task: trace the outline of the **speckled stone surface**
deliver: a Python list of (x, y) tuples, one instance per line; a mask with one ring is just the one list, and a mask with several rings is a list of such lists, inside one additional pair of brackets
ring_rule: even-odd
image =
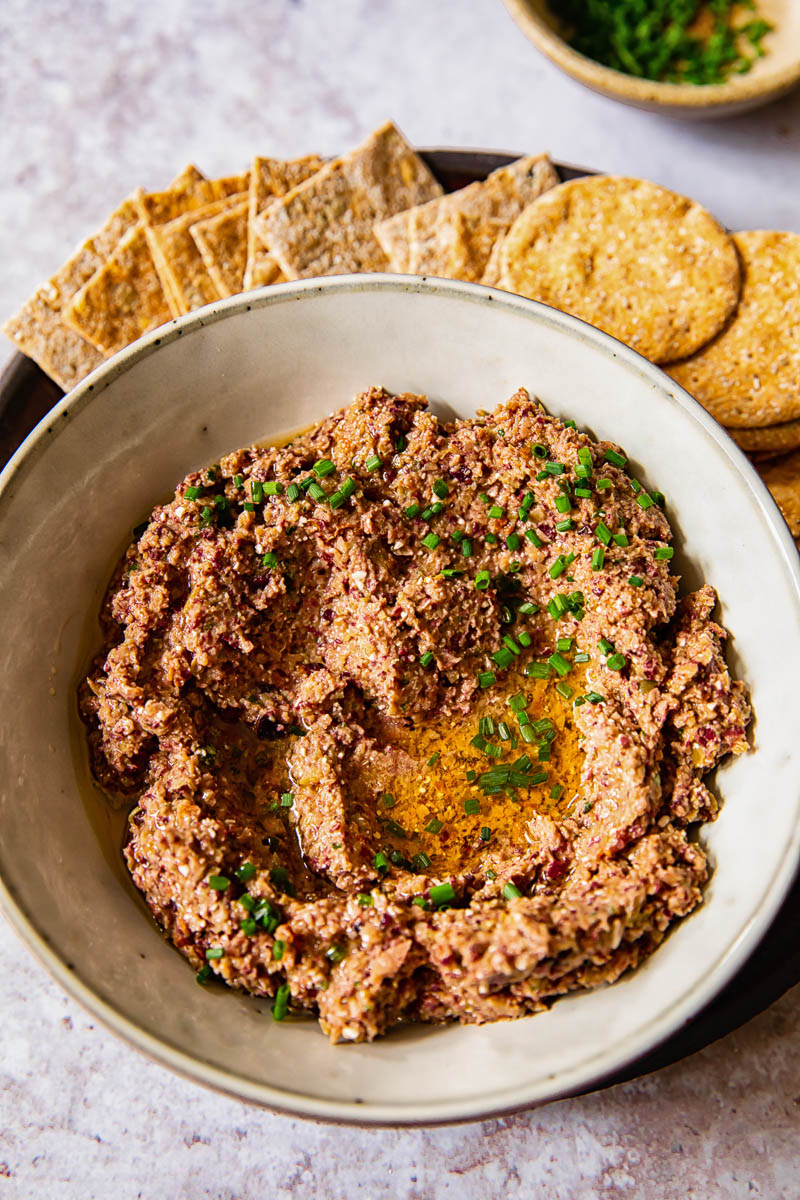
[[(630, 110), (583, 91), (539, 57), (514, 27), (499, 0), (269, 0), (205, 0), (88, 0), (81, 8), (51, 0), (6, 0), (0, 8), (0, 263), (0, 315), (9, 314), (134, 185), (161, 186), (188, 160), (219, 174), (242, 168), (253, 153), (333, 152), (353, 144), (388, 115), (417, 143), (549, 151), (560, 160), (649, 177), (702, 200), (731, 228), (800, 228), (800, 94), (726, 123), (687, 124)], [(45, 1196), (66, 1200), (191, 1198), (402, 1197), (417, 1199), (545, 1196), (559, 1200), (633, 1196), (647, 1200), (761, 1197), (795, 1200), (800, 1190), (800, 991), (795, 989), (749, 1025), (682, 1063), (635, 1082), (507, 1119), (429, 1130), (358, 1130), (316, 1125), (252, 1109), (175, 1078), (97, 1027), (57, 989), (4, 925), (0, 927), (0, 1200)], [(1, 345), (0, 366), (12, 350)]]

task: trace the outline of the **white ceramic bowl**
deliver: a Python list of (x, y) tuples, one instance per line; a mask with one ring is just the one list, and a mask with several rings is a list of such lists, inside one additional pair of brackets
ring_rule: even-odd
[[(428, 1122), (469, 1118), (526, 1106), (586, 1087), (640, 1055), (689, 1020), (736, 971), (762, 936), (793, 878), (800, 845), (800, 766), (793, 701), (800, 673), (800, 575), (796, 550), (771, 498), (733, 442), (695, 402), (640, 356), (582, 322), (527, 300), (464, 283), (361, 275), (287, 285), (225, 301), (175, 322), (117, 356), (66, 397), (29, 438), (0, 478), (0, 604), (3, 614), (0, 827), (0, 898), (4, 913), (65, 989), (115, 1031), (171, 1068), (248, 1100), (305, 1115), (363, 1122)], [(99, 641), (96, 614), (109, 573), (135, 526), (186, 472), (237, 446), (313, 422), (370, 384), (426, 392), (440, 410), (465, 416), (501, 401), (524, 384), (554, 411), (625, 445), (639, 475), (666, 494), (687, 581), (712, 581), (722, 596), (721, 617), (732, 633), (730, 659), (753, 691), (755, 751), (719, 769), (716, 786), (725, 803), (719, 820), (702, 832), (716, 868), (701, 909), (680, 925), (644, 967), (610, 987), (561, 999), (546, 1014), (482, 1027), (408, 1027), (372, 1045), (331, 1047), (311, 1019), (274, 1024), (265, 1003), (216, 988), (200, 989), (184, 959), (159, 936), (121, 866), (117, 831), (89, 777), (74, 691)]]

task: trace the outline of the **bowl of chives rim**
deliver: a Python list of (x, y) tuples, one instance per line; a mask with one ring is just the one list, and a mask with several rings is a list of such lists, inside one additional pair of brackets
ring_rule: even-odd
[[(29, 437), (0, 476), (0, 597), (7, 630), (35, 629), (35, 637), (6, 636), (3, 643), (2, 787), (0, 791), (0, 911), (66, 991), (130, 1044), (187, 1077), (249, 1101), (300, 1115), (361, 1123), (431, 1124), (509, 1112), (584, 1089), (612, 1076), (688, 1022), (737, 973), (766, 931), (793, 881), (800, 855), (800, 759), (789, 696), (800, 673), (800, 561), (787, 527), (753, 468), (719, 425), (666, 375), (611, 337), (542, 304), (468, 283), (365, 274), (285, 284), (221, 301), (157, 330), (104, 364), (58, 404)], [(713, 869), (702, 903), (639, 968), (606, 987), (570, 994), (531, 1018), (478, 1025), (403, 1025), (378, 1042), (332, 1047), (311, 1018), (274, 1019), (265, 1000), (221, 987), (197, 987), (194, 972), (155, 927), (121, 860), (122, 829), (93, 782), (75, 692), (101, 642), (97, 616), (108, 579), (132, 532), (188, 472), (208, 467), (228, 451), (312, 425), (373, 383), (395, 392), (427, 393), (433, 412), (448, 420), (474, 416), (526, 386), (552, 414), (621, 445), (643, 485), (663, 489), (675, 538), (675, 566), (687, 590), (709, 581), (721, 595), (720, 620), (730, 632), (728, 659), (736, 676), (746, 682), (755, 715), (751, 751), (721, 765), (714, 783), (722, 811), (700, 834)], [(763, 595), (770, 597), (770, 621), (764, 622)]]
[[(724, 117), (754, 109), (789, 92), (800, 80), (800, 6), (790, 0), (756, 0), (755, 9), (730, 3), (718, 20), (725, 25), (706, 50), (694, 49), (691, 61), (681, 60), (669, 79), (665, 46), (676, 31), (666, 33), (669, 16), (655, 33), (651, 26), (641, 42), (633, 43), (633, 32), (641, 23), (625, 11), (626, 3), (607, 3), (604, 16), (587, 18), (588, 26), (579, 28), (563, 19), (580, 6), (567, 0), (504, 0), (507, 10), (529, 40), (562, 71), (597, 93), (644, 110), (695, 119)], [(714, 31), (713, 20), (705, 11), (698, 22), (700, 36)], [(620, 43), (613, 23), (621, 22), (623, 41), (621, 56), (609, 48)], [(750, 30), (729, 40), (724, 29), (748, 26)], [(612, 67), (597, 58), (606, 58), (615, 63)], [(691, 26), (687, 34), (694, 38), (695, 26)], [(645, 77), (652, 71), (656, 78)]]

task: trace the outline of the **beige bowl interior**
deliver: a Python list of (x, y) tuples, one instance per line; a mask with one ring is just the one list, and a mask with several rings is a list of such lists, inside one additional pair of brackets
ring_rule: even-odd
[[(0, 488), (0, 601), (3, 610), (2, 675), (5, 693), (0, 736), (0, 895), (4, 912), (61, 983), (120, 1034), (167, 1065), (245, 1098), (310, 1115), (365, 1121), (445, 1121), (519, 1107), (583, 1087), (638, 1055), (679, 1026), (725, 983), (765, 930), (791, 881), (798, 855), (800, 769), (793, 701), (800, 672), (798, 559), (788, 532), (756, 474), (722, 430), (662, 373), (608, 337), (563, 314), (525, 300), (467, 284), (364, 276), (274, 288), (191, 315), (119, 356), (66, 398), (35, 432), (5, 471)], [(723, 597), (722, 616), (732, 632), (732, 657), (751, 687), (757, 716), (754, 753), (721, 768), (716, 782), (725, 804), (718, 822), (702, 834), (717, 867), (705, 903), (638, 973), (598, 992), (567, 997), (542, 1016), (481, 1027), (410, 1027), (372, 1045), (331, 1048), (310, 1019), (273, 1023), (265, 1003), (195, 983), (192, 969), (160, 937), (119, 864), (120, 829), (90, 781), (74, 690), (100, 640), (95, 616), (106, 581), (133, 528), (186, 472), (233, 448), (316, 420), (371, 384), (426, 392), (441, 412), (467, 415), (506, 398), (523, 383), (555, 412), (625, 445), (641, 478), (666, 493), (686, 575), (714, 582)]]

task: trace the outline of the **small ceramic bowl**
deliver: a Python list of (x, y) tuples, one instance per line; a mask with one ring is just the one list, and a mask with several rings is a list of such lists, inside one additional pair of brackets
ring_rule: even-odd
[[(242, 1098), (307, 1116), (370, 1123), (421, 1123), (473, 1118), (512, 1110), (586, 1088), (642, 1055), (692, 1018), (738, 970), (766, 931), (791, 883), (800, 853), (800, 752), (792, 703), (800, 673), (800, 562), (788, 530), (756, 473), (719, 425), (657, 368), (606, 335), (569, 316), (525, 299), (464, 283), (392, 276), (353, 276), (286, 284), (222, 301), (153, 333), (99, 368), (44, 419), (0, 476), (0, 609), (3, 613), (0, 738), (0, 909), (66, 990), (117, 1033), (170, 1068)], [(756, 715), (753, 752), (722, 765), (713, 784), (723, 803), (719, 819), (700, 833), (715, 867), (703, 903), (641, 968), (608, 987), (559, 999), (547, 1013), (478, 1027), (408, 1025), (374, 1044), (331, 1047), (312, 1018), (274, 1023), (265, 1002), (217, 987), (199, 988), (189, 965), (159, 934), (122, 866), (122, 826), (91, 781), (75, 690), (100, 642), (97, 614), (107, 580), (133, 529), (188, 471), (212, 462), (223, 452), (315, 422), (370, 384), (427, 393), (439, 413), (473, 415), (526, 386), (553, 411), (625, 446), (638, 477), (665, 492), (677, 539), (676, 562), (689, 587), (707, 579), (719, 589), (733, 668), (749, 686)]]
[(513, 18), (532, 43), (563, 71), (592, 90), (635, 107), (690, 118), (704, 119), (728, 116), (755, 108), (786, 93), (800, 81), (800, 5), (794, 0), (759, 0), (758, 14), (776, 27), (764, 40), (765, 55), (745, 75), (734, 75), (720, 85), (669, 84), (645, 80), (608, 68), (573, 50), (562, 37), (558, 20), (545, 0), (503, 0)]

